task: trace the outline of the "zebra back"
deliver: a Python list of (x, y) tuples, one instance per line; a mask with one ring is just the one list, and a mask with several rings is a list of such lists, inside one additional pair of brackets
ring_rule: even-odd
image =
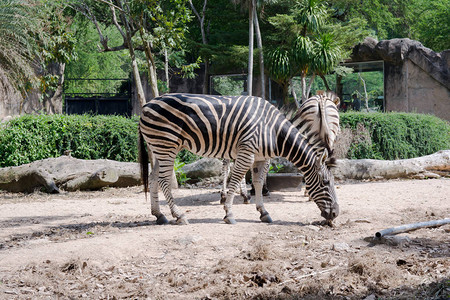
[(340, 122), (338, 108), (340, 101), (339, 97), (331, 91), (324, 92), (319, 90), (316, 95), (311, 97), (304, 102), (296, 113), (291, 119), (292, 124), (299, 129), (299, 131), (307, 137), (310, 143), (318, 147), (323, 147), (332, 153), (337, 136), (340, 131)]

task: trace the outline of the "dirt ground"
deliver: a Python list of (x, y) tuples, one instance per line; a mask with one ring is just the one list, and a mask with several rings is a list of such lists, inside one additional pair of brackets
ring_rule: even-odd
[[(450, 295), (450, 225), (421, 229), (379, 241), (373, 239), (376, 231), (404, 224), (450, 217), (450, 179), (398, 180), (374, 182), (340, 183), (337, 188), (341, 211), (334, 228), (317, 224), (321, 221), (319, 208), (299, 191), (273, 192), (264, 200), (274, 222), (270, 224), (262, 224), (253, 204), (245, 205), (238, 195), (235, 200), (234, 211), (238, 225), (226, 225), (222, 220), (225, 211), (220, 207), (218, 188), (179, 189), (174, 192), (178, 204), (187, 215), (191, 224), (184, 226), (170, 225), (158, 226), (150, 212), (150, 202), (146, 202), (140, 187), (50, 195), (41, 193), (27, 194), (0, 193), (0, 299), (288, 299), (448, 299)], [(169, 217), (169, 210), (163, 201), (163, 211)]]

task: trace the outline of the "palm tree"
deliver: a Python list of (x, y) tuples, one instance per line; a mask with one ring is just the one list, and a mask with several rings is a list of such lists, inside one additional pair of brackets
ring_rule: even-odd
[(331, 90), (326, 80), (325, 75), (330, 73), (339, 63), (342, 60), (343, 52), (340, 46), (336, 43), (334, 38), (332, 34), (328, 33), (319, 36), (318, 40), (315, 41), (315, 55), (313, 63), (313, 72), (322, 78), (327, 90)]
[(36, 44), (34, 35), (38, 33), (37, 27), (40, 22), (38, 18), (33, 5), (26, 1), (14, 0), (2, 0), (0, 3), (0, 68), (7, 77), (10, 83), (24, 96), (35, 78), (34, 68), (35, 64), (35, 54)]

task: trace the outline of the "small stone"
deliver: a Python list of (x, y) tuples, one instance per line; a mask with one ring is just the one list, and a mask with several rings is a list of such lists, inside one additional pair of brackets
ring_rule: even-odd
[(351, 248), (350, 247), (347, 243), (343, 242), (341, 243), (334, 243), (332, 247), (332, 250), (340, 252), (338, 251), (347, 251)]
[(364, 300), (376, 300), (376, 295), (374, 294), (372, 294), (363, 299)]

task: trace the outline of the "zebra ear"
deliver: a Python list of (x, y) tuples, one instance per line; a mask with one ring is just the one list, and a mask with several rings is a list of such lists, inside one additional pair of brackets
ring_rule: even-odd
[(320, 155), (317, 161), (317, 162), (319, 166), (320, 167), (325, 164), (326, 164), (326, 163), (328, 159), (328, 151), (325, 147), (323, 151)]
[(340, 99), (341, 98), (337, 97), (332, 100), (337, 107), (339, 107), (340, 103)]

